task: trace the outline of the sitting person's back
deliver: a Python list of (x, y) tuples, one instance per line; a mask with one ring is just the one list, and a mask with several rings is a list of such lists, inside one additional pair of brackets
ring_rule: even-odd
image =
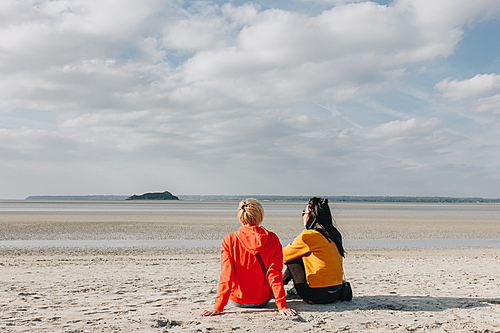
[(227, 234), (223, 239), (221, 247), (221, 274), (214, 309), (202, 311), (201, 316), (208, 316), (220, 314), (228, 302), (235, 306), (242, 307), (262, 307), (268, 304), (273, 295), (280, 314), (292, 316), (296, 315), (295, 311), (287, 308), (282, 278), (283, 258), (282, 248), (278, 238), (275, 234), (260, 226), (263, 218), (263, 208), (256, 199), (247, 199), (240, 202), (238, 210), (238, 218), (242, 225), (237, 232)]

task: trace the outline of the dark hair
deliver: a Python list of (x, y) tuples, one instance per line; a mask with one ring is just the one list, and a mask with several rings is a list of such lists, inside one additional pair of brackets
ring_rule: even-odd
[(343, 247), (342, 240), (342, 236), (334, 224), (335, 222), (332, 216), (328, 203), (328, 199), (325, 199), (317, 197), (312, 197), (308, 204), (308, 208), (311, 213), (310, 220), (307, 225), (305, 229), (311, 229), (315, 230), (319, 232), (325, 237), (329, 239), (334, 242), (341, 256), (344, 257), (345, 252)]

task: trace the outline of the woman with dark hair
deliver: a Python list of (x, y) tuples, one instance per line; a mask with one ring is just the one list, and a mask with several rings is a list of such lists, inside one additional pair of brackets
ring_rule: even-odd
[(285, 285), (293, 278), (294, 288), (288, 291), (288, 296), (296, 293), (306, 302), (312, 304), (321, 304), (330, 303), (340, 300), (350, 300), (353, 295), (345, 295), (343, 284), (343, 264), (344, 250), (342, 242), (342, 236), (335, 226), (328, 203), (328, 199), (312, 197), (302, 214), (305, 229), (288, 245), (283, 249), (284, 259), (287, 268), (283, 276), (283, 281)]

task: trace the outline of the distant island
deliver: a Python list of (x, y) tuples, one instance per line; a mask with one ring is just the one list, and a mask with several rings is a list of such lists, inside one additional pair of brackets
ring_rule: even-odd
[(168, 190), (164, 192), (151, 193), (147, 193), (140, 195), (135, 195), (135, 194), (125, 199), (128, 200), (178, 200), (180, 199), (176, 196), (172, 195)]

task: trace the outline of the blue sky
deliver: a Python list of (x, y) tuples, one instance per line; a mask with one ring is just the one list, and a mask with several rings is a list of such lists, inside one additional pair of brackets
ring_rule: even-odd
[(459, 1), (455, 0), (339, 1), (206, 1), (118, 0), (10, 1), (0, 3), (0, 198), (9, 199), (38, 195), (128, 194), (168, 190), (176, 194), (374, 195), (500, 197), (500, 4), (497, 0)]

